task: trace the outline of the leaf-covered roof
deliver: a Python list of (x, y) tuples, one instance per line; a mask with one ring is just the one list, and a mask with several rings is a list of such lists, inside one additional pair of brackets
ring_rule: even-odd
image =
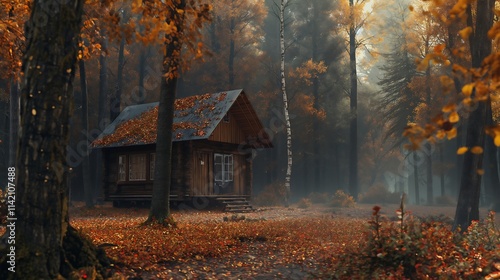
[[(224, 116), (226, 114), (243, 91), (241, 90), (235, 90), (210, 94), (210, 93), (183, 98), (175, 100), (175, 108), (173, 128), (173, 141), (181, 141), (207, 139), (212, 133)], [(158, 111), (158, 102), (153, 103), (127, 106), (120, 114), (99, 136), (92, 144), (94, 148), (117, 147), (135, 145), (151, 144), (156, 143), (156, 134)]]

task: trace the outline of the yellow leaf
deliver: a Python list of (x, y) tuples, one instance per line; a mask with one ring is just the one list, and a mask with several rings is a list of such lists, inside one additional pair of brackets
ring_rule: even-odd
[(463, 85), (462, 92), (463, 94), (467, 96), (470, 96), (472, 93), (474, 86), (473, 84), (468, 84), (464, 86)]
[(465, 154), (468, 150), (468, 148), (466, 147), (460, 147), (457, 151), (457, 155), (461, 155)]
[(453, 127), (453, 128), (446, 132), (448, 140), (455, 138), (457, 134), (457, 130), (456, 127)]
[(482, 174), (483, 176), (485, 172), (484, 169), (479, 169), (478, 168), (477, 173), (482, 176)]
[(446, 134), (443, 130), (439, 130), (436, 134), (436, 137), (439, 139), (444, 139), (446, 135)]
[(456, 123), (458, 122), (460, 118), (457, 112), (455, 112), (457, 111), (453, 112), (449, 115), (449, 119), (450, 123)]
[(470, 35), (472, 32), (472, 27), (469, 26), (459, 31), (459, 35), (464, 39), (468, 39)]
[(500, 147), (500, 135), (496, 135), (498, 136), (495, 136), (494, 141), (495, 146)]
[(445, 113), (449, 113), (455, 110), (456, 106), (456, 104), (452, 103), (451, 103), (447, 105), (442, 108), (442, 112)]
[(474, 154), (482, 154), (483, 152), (483, 148), (479, 146), (476, 146), (471, 148), (471, 152)]

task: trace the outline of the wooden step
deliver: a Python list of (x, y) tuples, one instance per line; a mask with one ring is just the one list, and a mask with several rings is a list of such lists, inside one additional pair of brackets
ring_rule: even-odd
[(255, 211), (255, 210), (248, 200), (247, 202), (246, 198), (238, 198), (226, 199), (222, 198), (220, 201), (224, 204), (224, 211), (227, 212), (250, 212)]

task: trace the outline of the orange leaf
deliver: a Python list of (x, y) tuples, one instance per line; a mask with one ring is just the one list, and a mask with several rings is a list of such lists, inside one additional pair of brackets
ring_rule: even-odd
[(461, 155), (466, 153), (468, 150), (468, 148), (466, 147), (460, 147), (457, 151), (457, 155)]
[(484, 175), (485, 172), (484, 169), (477, 169), (477, 174), (482, 175), (480, 176)]
[(445, 44), (439, 44), (434, 47), (434, 52), (439, 53), (440, 53), (444, 50), (445, 46)]
[(483, 148), (479, 146), (476, 146), (471, 148), (471, 152), (474, 154), (482, 154), (483, 152)]
[(463, 94), (467, 96), (470, 96), (472, 93), (474, 86), (473, 84), (468, 84), (464, 86), (463, 85), (462, 92)]
[(464, 39), (468, 39), (470, 35), (472, 32), (472, 27), (469, 26), (459, 31), (459, 35)]
[(457, 112), (455, 112), (457, 111), (453, 112), (449, 115), (449, 119), (450, 123), (456, 123), (458, 122), (460, 118)]
[(451, 103), (447, 105), (442, 108), (442, 112), (445, 113), (449, 113), (455, 110), (456, 106), (456, 104), (455, 103)]

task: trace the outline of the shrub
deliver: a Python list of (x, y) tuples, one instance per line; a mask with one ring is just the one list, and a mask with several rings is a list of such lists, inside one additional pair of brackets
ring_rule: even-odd
[(398, 222), (381, 222), (380, 207), (374, 206), (365, 245), (360, 250), (347, 252), (337, 259), (341, 260), (332, 266), (332, 277), (336, 279), (352, 279), (352, 275), (357, 275), (356, 279), (495, 279), (500, 276), (500, 233), (494, 224), (494, 214), (490, 213), (485, 223), (473, 223), (465, 233), (453, 232), (448, 226), (438, 222), (421, 222), (405, 214), (404, 209), (398, 209)]
[(314, 204), (322, 204), (327, 203), (329, 202), (331, 198), (331, 194), (324, 192), (326, 193), (324, 193), (313, 192), (308, 195), (309, 200)]
[(284, 195), (283, 192), (284, 188), (284, 184), (280, 182), (275, 182), (273, 183), (265, 186), (263, 190), (257, 195), (254, 197), (252, 202), (256, 205), (261, 206), (274, 206), (282, 204)]
[(392, 193), (387, 190), (382, 184), (372, 185), (365, 193), (359, 195), (359, 202), (373, 204), (379, 203), (382, 204), (398, 204), (400, 201), (400, 193)]
[(303, 209), (311, 207), (312, 204), (310, 199), (306, 198), (303, 198), (298, 202), (297, 207)]
[(336, 207), (346, 208), (350, 208), (355, 207), (356, 203), (353, 197), (341, 190), (337, 190), (339, 191), (336, 191), (333, 197), (331, 204), (331, 206)]

